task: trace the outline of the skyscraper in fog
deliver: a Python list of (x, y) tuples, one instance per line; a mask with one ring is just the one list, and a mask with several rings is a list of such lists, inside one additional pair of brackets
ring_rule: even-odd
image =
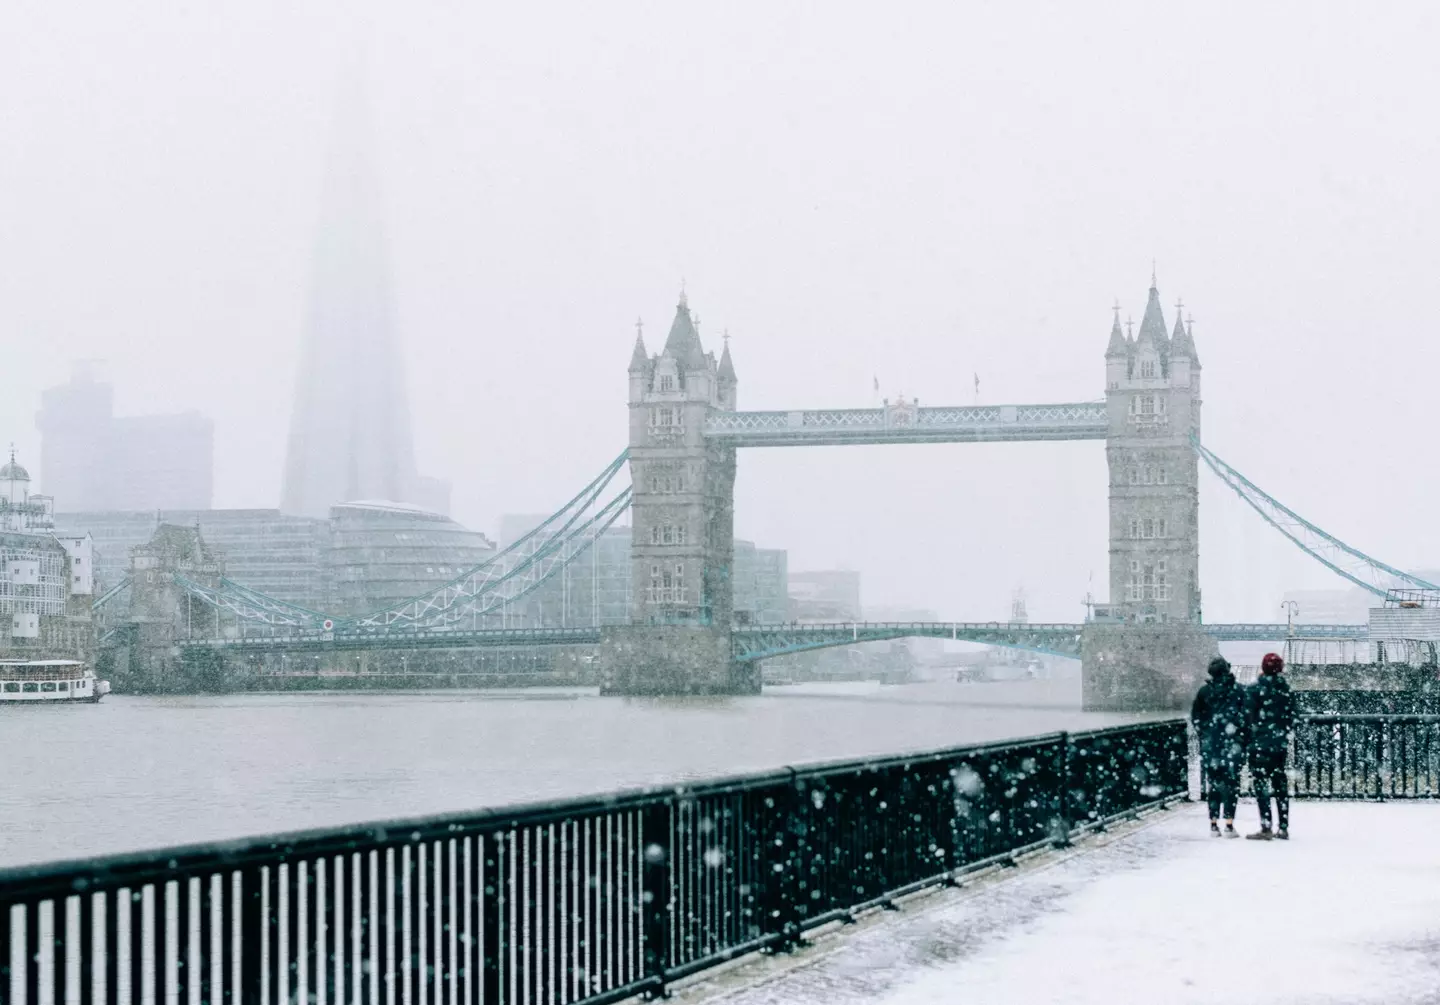
[(403, 364), (395, 327), (389, 266), (378, 181), (372, 160), (367, 103), (357, 75), (343, 93), (333, 127), (321, 196), (307, 326), (290, 425), (281, 507), (288, 514), (325, 518), (333, 504), (361, 500), (404, 502), (444, 513), (448, 510), (448, 484), (417, 476)]
[(152, 511), (158, 509), (207, 509), (212, 503), (213, 473), (213, 424), (209, 418), (194, 411), (167, 415), (115, 416), (114, 391), (110, 382), (98, 378), (90, 363), (77, 364), (69, 382), (43, 391), (36, 425), (41, 433), (40, 486), (66, 510)]

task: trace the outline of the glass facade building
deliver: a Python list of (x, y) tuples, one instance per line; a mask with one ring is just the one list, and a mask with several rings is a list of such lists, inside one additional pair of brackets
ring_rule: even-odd
[(331, 507), (329, 547), (326, 554), (332, 599), (325, 612), (346, 618), (375, 612), (438, 589), (494, 556), (495, 546), (483, 533), (471, 531), (447, 517), (407, 505), (383, 502), (357, 502)]

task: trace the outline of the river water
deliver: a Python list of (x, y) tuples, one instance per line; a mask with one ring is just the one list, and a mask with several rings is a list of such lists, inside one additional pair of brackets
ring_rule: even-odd
[(768, 688), (763, 696), (725, 699), (621, 699), (580, 691), (276, 694), (203, 697), (109, 697), (99, 705), (0, 707), (0, 866), (547, 799), (783, 766), (1105, 726), (1142, 717), (1080, 712), (1078, 680), (976, 684), (808, 685)]

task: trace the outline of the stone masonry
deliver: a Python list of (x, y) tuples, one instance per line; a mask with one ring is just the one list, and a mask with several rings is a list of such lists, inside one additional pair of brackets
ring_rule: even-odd
[(602, 652), (610, 692), (642, 694), (730, 693), (747, 690), (750, 673), (731, 666), (729, 637), (733, 618), (733, 498), (735, 449), (706, 442), (704, 424), (711, 410), (735, 410), (737, 381), (727, 343), (719, 360), (703, 349), (696, 321), (682, 292), (663, 350), (651, 357), (638, 330), (629, 368), (630, 464), (632, 483), (632, 601), (630, 625), (608, 630)]

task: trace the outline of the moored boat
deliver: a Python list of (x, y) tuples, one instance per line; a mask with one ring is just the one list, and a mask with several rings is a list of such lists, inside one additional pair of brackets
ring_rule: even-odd
[(73, 702), (96, 703), (110, 690), (109, 682), (97, 679), (92, 671), (84, 662), (76, 660), (10, 660), (0, 660), (0, 703), (27, 702)]

